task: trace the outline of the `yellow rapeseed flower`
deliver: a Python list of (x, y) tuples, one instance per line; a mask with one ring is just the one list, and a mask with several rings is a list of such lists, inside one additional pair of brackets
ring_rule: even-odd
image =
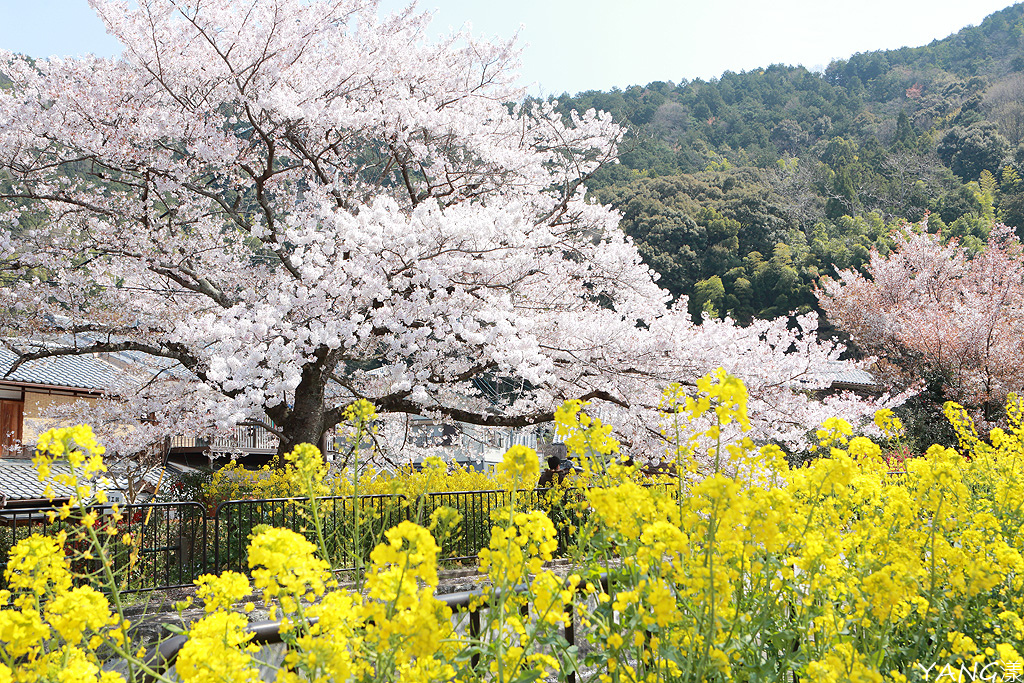
[(245, 631), (248, 621), (244, 615), (227, 611), (217, 611), (197, 621), (190, 626), (188, 639), (179, 652), (176, 661), (176, 671), (184, 683), (248, 683), (259, 679), (258, 670), (252, 658), (244, 648), (253, 636)]
[(72, 577), (65, 560), (62, 539), (34, 534), (20, 541), (10, 550), (8, 562), (3, 575), (12, 590), (40, 595), (63, 592), (70, 588)]
[(202, 575), (194, 582), (197, 587), (196, 597), (204, 601), (205, 612), (211, 612), (222, 609), (227, 609), (249, 595), (251, 589), (248, 578), (243, 574), (232, 571), (226, 571), (219, 575)]
[(525, 446), (517, 444), (508, 449), (504, 455), (502, 460), (496, 467), (499, 479), (506, 489), (515, 490), (534, 487), (539, 478), (540, 466), (539, 458), (535, 450)]
[(329, 565), (316, 555), (316, 547), (300, 534), (288, 529), (278, 528), (268, 528), (255, 536), (248, 548), (248, 563), (252, 571), (253, 586), (263, 591), (265, 601), (276, 597), (282, 601), (282, 608), (294, 605), (293, 600), (307, 595), (320, 597), (324, 593), (329, 576)]

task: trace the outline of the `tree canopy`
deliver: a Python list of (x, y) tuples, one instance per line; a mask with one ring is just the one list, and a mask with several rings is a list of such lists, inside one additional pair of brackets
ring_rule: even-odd
[(919, 228), (899, 238), (895, 250), (887, 256), (875, 252), (867, 265), (867, 276), (852, 270), (842, 271), (837, 279), (826, 279), (818, 296), (832, 323), (851, 334), (861, 348), (879, 356), (879, 368), (907, 386), (927, 379), (943, 397), (966, 405), (987, 423), (999, 421), (1007, 395), (1024, 391), (1024, 367), (1019, 363), (1024, 351), (1024, 249), (1014, 234), (1004, 226), (997, 226), (987, 247), (974, 255), (956, 240), (943, 243), (941, 236)]
[[(1024, 141), (1024, 31), (1024, 6), (1015, 5), (990, 15), (982, 23), (925, 46), (864, 53), (831, 63), (822, 74), (780, 63), (707, 80), (663, 82), (557, 97), (559, 111), (596, 107), (608, 111), (627, 131), (620, 150), (621, 164), (600, 168), (588, 184), (594, 195), (625, 212), (624, 227), (634, 237), (647, 263), (664, 275), (663, 282), (675, 296), (696, 295), (699, 283), (718, 276), (729, 297), (731, 280), (751, 281), (751, 273), (729, 272), (750, 255), (768, 261), (779, 243), (786, 243), (796, 256), (826, 233), (837, 249), (834, 253), (814, 247), (814, 263), (793, 263), (798, 275), (794, 290), (747, 301), (743, 285), (721, 312), (743, 320), (817, 308), (813, 290), (818, 278), (866, 261), (868, 248), (889, 249), (888, 236), (863, 235), (862, 223), (883, 224), (886, 235), (903, 224), (937, 214), (947, 226), (960, 222), (947, 236), (971, 235), (984, 242), (983, 211), (976, 197), (983, 172), (997, 179), (991, 202), (998, 219), (1024, 233), (1024, 186), (1020, 185), (1022, 152), (1016, 148)], [(689, 224), (700, 226), (708, 208), (740, 222), (733, 258), (711, 257), (707, 266), (691, 267), (707, 247), (683, 242), (682, 232), (697, 238)], [(722, 194), (755, 197), (742, 216), (724, 209)], [(650, 205), (653, 198), (672, 209), (662, 228), (653, 227), (660, 210)], [(714, 192), (694, 188), (702, 185), (716, 187)]]
[[(529, 425), (549, 419), (563, 399), (600, 399), (622, 411), (625, 437), (639, 448), (657, 449), (658, 396), (666, 381), (691, 381), (719, 365), (738, 373), (765, 409), (759, 432), (799, 440), (820, 415), (804, 390), (824, 386), (840, 349), (814, 342), (812, 319), (795, 329), (783, 320), (742, 330), (724, 322), (695, 328), (684, 305), (671, 307), (612, 210), (586, 199), (586, 184), (615, 158), (622, 131), (606, 113), (564, 111), (551, 103), (527, 102), (512, 84), (517, 48), (460, 35), (437, 43), (426, 39), (427, 16), (410, 9), (379, 20), (375, 2), (142, 0), (137, 7), (101, 0), (93, 3), (111, 33), (125, 43), (124, 57), (31, 61), (4, 54), (11, 88), (0, 92), (0, 214), (9, 230), (3, 241), (8, 284), (2, 291), (5, 325), (32, 341), (18, 347), (24, 358), (121, 350), (160, 359), (155, 376), (120, 390), (123, 416), (168, 432), (245, 423), (262, 425), (281, 436), (281, 450), (320, 439), (354, 401), (365, 398), (381, 409), (497, 426)], [(772, 244), (737, 224), (765, 201), (755, 193), (737, 197), (699, 223), (708, 249), (724, 244), (723, 259), (736, 239)], [(492, 377), (515, 389), (498, 402), (481, 394), (478, 383)], [(856, 415), (867, 407), (853, 401), (825, 409)]]

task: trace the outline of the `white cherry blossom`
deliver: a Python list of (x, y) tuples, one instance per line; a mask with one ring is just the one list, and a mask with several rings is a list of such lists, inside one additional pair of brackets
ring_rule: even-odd
[[(11, 227), (0, 242), (10, 277), (2, 292), (7, 327), (23, 339), (75, 340), (54, 353), (126, 352), (163, 359), (158, 375), (119, 387), (103, 419), (109, 423), (145, 420), (145, 429), (109, 431), (126, 449), (164, 433), (224, 429), (239, 423), (262, 424), (281, 436), (281, 450), (322, 437), (354, 399), (367, 398), (384, 411), (427, 414), (492, 426), (526, 426), (547, 420), (564, 398), (591, 398), (617, 407), (621, 435), (640, 453), (659, 454), (657, 399), (668, 381), (689, 382), (721, 365), (748, 381), (758, 437), (800, 443), (807, 429), (828, 414), (856, 417), (872, 407), (857, 399), (823, 404), (807, 394), (824, 386), (841, 349), (815, 343), (812, 320), (801, 319), (802, 332), (787, 329), (784, 319), (741, 328), (715, 320), (696, 327), (662, 289), (609, 209), (586, 200), (585, 182), (598, 167), (614, 162), (621, 131), (607, 114), (591, 111), (562, 116), (554, 103), (531, 103), (514, 84), (517, 49), (513, 43), (488, 44), (461, 32), (439, 42), (427, 39), (428, 16), (411, 9), (380, 19), (376, 3), (368, 0), (90, 0), (109, 30), (126, 45), (122, 59), (57, 59), (32, 63), (7, 53), (0, 56), (14, 87), (0, 93), (0, 224)], [(519, 389), (499, 402), (482, 394), (479, 382), (500, 379)]]

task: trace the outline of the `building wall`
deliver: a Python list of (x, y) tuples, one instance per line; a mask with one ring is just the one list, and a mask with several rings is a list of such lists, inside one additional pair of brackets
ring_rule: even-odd
[(97, 399), (93, 397), (86, 397), (70, 395), (39, 393), (26, 389), (24, 395), (23, 430), (22, 443), (33, 447), (40, 434), (51, 428), (59, 426), (66, 426), (44, 416), (46, 409), (53, 405), (65, 405), (81, 400), (91, 404)]

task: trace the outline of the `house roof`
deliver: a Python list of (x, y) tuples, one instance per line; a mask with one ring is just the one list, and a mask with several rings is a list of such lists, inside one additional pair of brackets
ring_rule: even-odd
[(803, 378), (798, 382), (806, 386), (814, 386), (820, 378), (826, 380), (828, 386), (823, 388), (860, 392), (875, 392), (879, 390), (878, 382), (872, 374), (865, 370), (850, 367), (848, 363), (841, 361), (829, 361), (825, 369), (813, 377)]
[(7, 373), (19, 357), (7, 348), (0, 347), (0, 383), (42, 385), (101, 391), (110, 386), (115, 378), (115, 370), (111, 365), (91, 356), (57, 356), (28, 361), (24, 363), (9, 375)]
[[(6, 459), (0, 460), (0, 496), (8, 501), (46, 500), (45, 494), (46, 482), (39, 481), (36, 469), (31, 460), (25, 459)], [(74, 493), (70, 487), (50, 481), (51, 486), (56, 498), (68, 498)], [(53, 474), (69, 474), (69, 467), (65, 464), (54, 463), (51, 468)]]
[(829, 369), (830, 381), (833, 386), (838, 385), (842, 386), (851, 385), (862, 386), (866, 388), (877, 388), (877, 382), (871, 373), (861, 369), (849, 368), (845, 363), (837, 362), (829, 362)]
[[(12, 502), (47, 500), (45, 492), (47, 481), (39, 481), (36, 468), (31, 459), (13, 458), (2, 458), (0, 462), (0, 508)], [(53, 475), (70, 474), (70, 466), (65, 462), (55, 462), (50, 465), (51, 476), (48, 480), (56, 498), (67, 498), (75, 493), (71, 488), (53, 481)], [(146, 472), (143, 476), (144, 480), (155, 487), (160, 480), (162, 468), (157, 467)], [(127, 481), (113, 473), (108, 475), (112, 483), (108, 491), (127, 489)], [(163, 484), (167, 484), (175, 475), (168, 469), (165, 473)]]

